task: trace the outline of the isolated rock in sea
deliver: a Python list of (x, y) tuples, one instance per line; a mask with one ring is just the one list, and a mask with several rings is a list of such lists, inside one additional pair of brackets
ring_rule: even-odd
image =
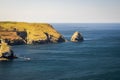
[(16, 58), (13, 51), (7, 43), (2, 40), (1, 39), (0, 48), (0, 61), (9, 60), (13, 60), (11, 59), (17, 58), (17, 56)]
[(33, 23), (17, 22), (0, 22), (0, 37), (5, 40), (6, 40), (7, 43), (11, 45), (27, 44), (37, 44), (35, 43), (39, 44), (52, 43), (64, 42), (66, 41), (64, 37), (52, 27), (52, 25), (45, 23)]
[(71, 40), (73, 42), (78, 42), (83, 41), (83, 36), (81, 35), (82, 34), (77, 31), (72, 35)]

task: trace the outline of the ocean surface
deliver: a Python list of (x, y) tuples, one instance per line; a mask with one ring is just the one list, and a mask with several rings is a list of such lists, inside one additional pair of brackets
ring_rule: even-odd
[(60, 32), (66, 39), (70, 40), (71, 35), (76, 31), (77, 31), (81, 32), (84, 37), (84, 41), (82, 42), (75, 43), (71, 42), (69, 42), (54, 44), (33, 45), (22, 45), (12, 46), (13, 49), (17, 56), (23, 57), (30, 58), (30, 60), (26, 60), (22, 58), (7, 62), (0, 62), (0, 80), (120, 80), (120, 24), (114, 24), (110, 23), (108, 24), (98, 23), (94, 24), (86, 23), (58, 23), (58, 24), (53, 23), (52, 24), (56, 30)]

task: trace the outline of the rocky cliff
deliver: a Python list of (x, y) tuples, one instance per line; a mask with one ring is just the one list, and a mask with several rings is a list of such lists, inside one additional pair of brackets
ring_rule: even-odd
[(0, 61), (9, 60), (11, 60), (17, 58), (14, 54), (14, 53), (10, 46), (5, 42), (1, 39), (0, 42)]
[(5, 39), (7, 43), (11, 45), (20, 44), (37, 44), (52, 43), (65, 42), (65, 40), (63, 36), (52, 27), (52, 25), (44, 23), (33, 23), (17, 22), (0, 22), (0, 38)]

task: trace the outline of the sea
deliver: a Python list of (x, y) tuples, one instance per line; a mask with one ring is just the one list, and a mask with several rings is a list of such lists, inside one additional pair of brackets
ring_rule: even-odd
[[(12, 48), (17, 56), (21, 57), (12, 61), (8, 61), (0, 62), (0, 80), (120, 80), (120, 23), (51, 23), (55, 29), (63, 35), (68, 41), (68, 42), (59, 43), (51, 44), (29, 45), (20, 45), (12, 46)], [(72, 35), (75, 31), (79, 31), (83, 36), (85, 41), (73, 43), (75, 42), (70, 42), (70, 39)]]

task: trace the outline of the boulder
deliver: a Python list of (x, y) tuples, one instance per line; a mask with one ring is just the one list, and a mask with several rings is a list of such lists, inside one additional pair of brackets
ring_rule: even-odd
[(12, 60), (13, 59), (18, 57), (15, 57), (15, 56), (13, 51), (7, 43), (2, 40), (1, 39), (0, 48), (0, 61), (3, 60)]
[(82, 34), (77, 31), (72, 35), (71, 40), (73, 42), (78, 42), (83, 41), (83, 36), (81, 35)]

